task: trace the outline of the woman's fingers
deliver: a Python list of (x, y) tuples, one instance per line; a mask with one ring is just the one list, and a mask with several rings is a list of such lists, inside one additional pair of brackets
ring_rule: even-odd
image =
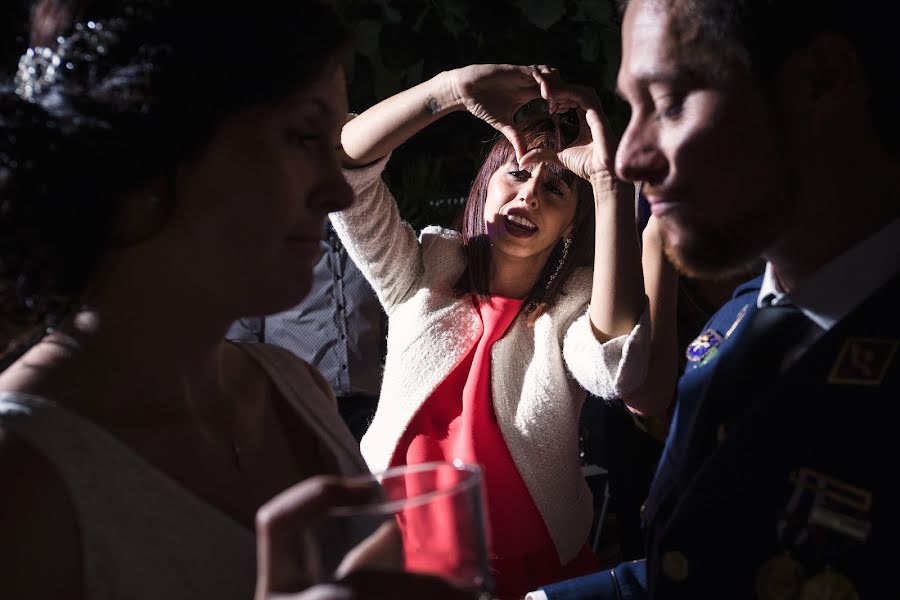
[[(480, 65), (468, 68), (469, 91), (472, 102), (469, 108), (470, 112), (495, 127), (512, 145), (518, 164), (523, 166), (528, 152), (526, 141), (516, 129), (513, 119), (515, 112), (529, 99), (538, 93), (547, 102), (551, 113), (578, 109), (581, 125), (578, 138), (572, 146), (590, 144), (592, 140), (600, 140), (604, 143), (603, 160), (608, 152), (605, 131), (598, 93), (590, 86), (567, 85), (563, 83), (558, 70), (548, 65), (533, 65), (529, 67), (520, 67), (513, 65)], [(555, 153), (545, 153), (548, 161), (563, 164)], [(587, 164), (579, 152), (574, 162)], [(534, 155), (529, 155), (528, 160), (534, 160)], [(591, 115), (585, 120), (586, 113)], [(521, 79), (524, 74), (527, 80)]]
[(586, 110), (592, 108), (600, 110), (600, 100), (596, 90), (588, 86), (570, 85), (565, 85), (554, 90), (554, 100), (559, 104), (565, 103), (570, 108), (579, 108)]
[(524, 155), (521, 162), (523, 168), (541, 163), (556, 164), (570, 171), (583, 178), (587, 178), (589, 175), (585, 170), (586, 161), (589, 154), (589, 149), (584, 146), (577, 146), (564, 149), (557, 151), (547, 148), (535, 148)]
[(599, 158), (590, 144), (582, 144), (563, 149), (558, 152), (547, 148), (539, 148), (531, 150), (524, 155), (520, 162), (522, 168), (527, 168), (540, 163), (556, 164), (570, 171), (580, 177), (588, 180), (596, 173), (609, 170), (605, 153)]
[(357, 600), (473, 600), (481, 596), (477, 591), (464, 590), (438, 577), (408, 572), (371, 570), (367, 571), (355, 571), (337, 583), (350, 587), (355, 591)]
[(563, 85), (560, 74), (557, 69), (544, 65), (534, 65), (532, 68), (532, 76), (539, 85), (541, 97), (547, 102), (551, 113), (557, 112), (558, 109), (556, 105), (555, 91)]
[(601, 154), (597, 157), (605, 164), (603, 165), (609, 167), (609, 158), (615, 154), (615, 144), (610, 138), (609, 129), (605, 117), (598, 108), (585, 111), (584, 117), (590, 132), (591, 137), (598, 146), (598, 150)]
[(362, 504), (369, 501), (377, 491), (377, 485), (370, 479), (344, 479), (333, 476), (318, 476), (306, 480), (284, 491), (265, 504), (257, 511), (256, 520), (258, 573), (257, 580), (257, 599), (265, 598), (274, 592), (296, 592), (313, 583), (316, 575), (309, 561), (315, 549), (307, 547), (307, 531), (311, 524), (322, 517), (330, 506)]
[(609, 139), (608, 127), (605, 118), (598, 107), (586, 109), (576, 108), (579, 124), (579, 131), (575, 140), (571, 143), (569, 147), (591, 146), (593, 157), (605, 166), (608, 162), (608, 158), (614, 153), (614, 149)]
[(527, 168), (542, 163), (546, 163), (555, 164), (572, 171), (570, 165), (566, 164), (558, 152), (548, 148), (536, 148), (527, 152), (522, 158), (520, 162), (521, 168)]
[(590, 144), (581, 144), (557, 151), (547, 148), (537, 148), (530, 151), (523, 156), (521, 163), (523, 168), (542, 163), (556, 164), (585, 179), (589, 179), (592, 173), (597, 169)]
[(265, 600), (360, 600), (353, 590), (344, 586), (329, 584), (325, 584), (312, 587), (302, 592), (295, 594), (271, 594)]
[(351, 479), (334, 476), (316, 476), (308, 479), (283, 491), (266, 503), (257, 511), (256, 520), (257, 531), (269, 535), (275, 533), (280, 535), (284, 529), (305, 527), (314, 519), (322, 514), (331, 506), (360, 504), (370, 500), (378, 489), (376, 481), (368, 478)]
[(404, 563), (402, 537), (398, 526), (395, 520), (391, 519), (382, 524), (379, 528), (347, 553), (335, 573), (335, 578), (341, 578), (354, 571), (362, 569), (402, 570)]
[(475, 600), (480, 597), (477, 591), (465, 591), (437, 577), (394, 571), (372, 571), (357, 571), (335, 584), (319, 585), (297, 594), (280, 595), (276, 594), (270, 596), (265, 600), (449, 600)]
[(513, 124), (507, 124), (505, 125), (501, 125), (498, 129), (500, 133), (505, 136), (512, 146), (516, 155), (517, 163), (521, 165), (522, 157), (527, 153), (527, 143), (523, 136), (518, 131)]
[(579, 128), (577, 137), (570, 146), (585, 145), (591, 144), (594, 140), (591, 129), (586, 120), (586, 111), (580, 107), (576, 107), (576, 112)]

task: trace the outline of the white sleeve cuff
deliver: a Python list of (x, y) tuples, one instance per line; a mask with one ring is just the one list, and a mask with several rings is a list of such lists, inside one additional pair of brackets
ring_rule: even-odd
[(648, 372), (650, 349), (650, 326), (649, 303), (645, 303), (645, 307), (631, 332), (611, 339), (603, 343), (597, 340), (590, 321), (589, 310), (574, 321), (565, 335), (563, 349), (564, 358), (570, 371), (582, 387), (595, 396), (608, 399), (625, 396), (644, 382)]

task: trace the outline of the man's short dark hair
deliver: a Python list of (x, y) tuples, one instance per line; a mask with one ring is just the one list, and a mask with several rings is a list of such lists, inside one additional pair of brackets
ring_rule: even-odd
[[(900, 120), (889, 92), (900, 87), (900, 55), (896, 39), (896, 15), (900, 12), (894, 2), (877, 0), (755, 0), (652, 0), (671, 14), (676, 32), (692, 59), (703, 64), (722, 66), (724, 55), (746, 62), (764, 85), (772, 82), (779, 68), (791, 53), (808, 42), (818, 33), (830, 31), (844, 35), (856, 49), (870, 88), (870, 113), (873, 124), (883, 144), (896, 155), (900, 149)], [(623, 11), (629, 0), (619, 0)]]

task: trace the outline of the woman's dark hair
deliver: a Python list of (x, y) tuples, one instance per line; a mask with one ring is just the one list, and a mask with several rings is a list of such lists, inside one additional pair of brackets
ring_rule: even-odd
[[(594, 213), (592, 189), (587, 181), (560, 167), (553, 165), (550, 170), (574, 190), (577, 203), (571, 236), (572, 243), (563, 263), (563, 241), (558, 242), (550, 254), (535, 284), (524, 301), (525, 311), (531, 323), (556, 301), (569, 277), (576, 267), (591, 265), (593, 260), (594, 238)], [(484, 208), (490, 179), (496, 171), (515, 157), (514, 149), (505, 137), (499, 136), (489, 149), (470, 190), (462, 217), (461, 229), (466, 260), (466, 267), (454, 288), (458, 295), (473, 294), (482, 301), (490, 301), (491, 248), (484, 217)], [(548, 116), (530, 117), (516, 126), (524, 137), (529, 149), (540, 148), (562, 150), (577, 136), (577, 127), (569, 126), (559, 118)]]
[(15, 81), (0, 88), (0, 354), (4, 347), (4, 328), (27, 324), (42, 325), (66, 314), (113, 243), (114, 224), (122, 195), (159, 179), (170, 180), (175, 168), (203, 148), (226, 117), (250, 107), (277, 103), (317, 77), (329, 65), (334, 65), (351, 44), (349, 30), (330, 8), (310, 0), (262, 2), (249, 11), (246, 4), (195, 0), (130, 0), (122, 2), (96, 2), (104, 7), (103, 18), (78, 23), (55, 49), (33, 49), (21, 60)]
[[(895, 3), (880, 0), (704, 0), (653, 0), (671, 15), (675, 33), (683, 51), (708, 74), (727, 68), (724, 57), (736, 57), (750, 67), (764, 85), (772, 84), (779, 68), (792, 52), (802, 47), (820, 32), (836, 32), (842, 34), (855, 47), (870, 88), (870, 116), (875, 130), (886, 148), (895, 154), (900, 153), (900, 119), (896, 110), (893, 91), (900, 86), (900, 52), (896, 50), (895, 33), (898, 10)], [(620, 8), (624, 10), (629, 0), (619, 0)]]

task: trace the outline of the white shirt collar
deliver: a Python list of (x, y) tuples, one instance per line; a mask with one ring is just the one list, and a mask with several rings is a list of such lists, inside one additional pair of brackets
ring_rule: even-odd
[(791, 294), (786, 294), (778, 283), (771, 263), (767, 263), (757, 303), (759, 307), (790, 302), (799, 307), (806, 316), (826, 331), (831, 328), (900, 271), (900, 217), (885, 227), (821, 267), (808, 278), (799, 284)]
[(787, 297), (776, 278), (772, 264), (767, 262), (765, 268), (763, 279), (757, 300), (757, 307), (762, 308), (768, 306), (776, 306), (785, 302)]

